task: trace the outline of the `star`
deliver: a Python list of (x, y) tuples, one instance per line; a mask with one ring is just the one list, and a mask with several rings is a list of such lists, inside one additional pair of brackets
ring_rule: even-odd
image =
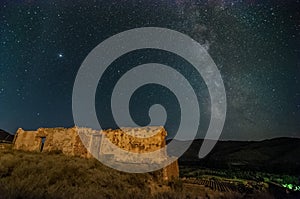
[[(67, 10), (59, 8), (66, 6), (64, 1), (49, 0), (46, 6), (41, 2), (29, 0), (21, 2), (36, 2), (29, 10), (26, 3), (14, 6), (14, 1), (0, 1), (6, 5), (0, 5), (1, 12), (0, 19), (1, 28), (0, 33), (0, 127), (13, 132), (20, 127), (34, 128), (43, 124), (69, 126), (73, 125), (72, 108), (72, 93), (75, 75), (89, 52), (107, 38), (123, 31), (139, 27), (150, 26), (168, 28), (185, 34), (201, 44), (210, 53), (220, 72), (226, 88), (228, 116), (223, 134), (225, 139), (242, 139), (249, 140), (271, 136), (289, 136), (288, 132), (299, 132), (298, 120), (300, 108), (300, 77), (298, 71), (300, 50), (297, 44), (300, 27), (297, 20), (299, 0), (275, 5), (263, 1), (219, 0), (210, 1), (194, 0), (189, 1), (177, 0), (161, 5), (159, 0), (150, 1), (144, 5), (139, 1), (128, 1), (124, 7), (120, 0), (111, 4), (93, 0), (91, 4), (75, 1)], [(207, 117), (201, 125), (208, 125), (211, 110), (209, 92), (201, 75), (188, 63), (179, 56), (156, 50), (145, 49), (127, 54), (114, 61), (110, 68), (99, 85), (97, 98), (104, 99), (110, 105), (108, 94), (119, 78), (133, 67), (142, 64), (156, 62), (178, 69), (195, 90), (199, 103)], [(155, 103), (163, 102), (168, 105), (167, 109), (173, 106), (170, 96), (153, 87), (153, 93), (141, 88), (136, 94), (141, 93), (137, 103), (132, 103), (132, 107), (136, 107), (131, 112), (138, 115), (146, 107), (150, 106), (152, 101), (145, 101), (152, 98)], [(107, 127), (111, 127), (115, 124), (104, 111), (109, 111), (104, 102), (96, 104), (95, 109), (101, 110)], [(172, 128), (178, 125), (172, 116), (169, 123)], [(180, 116), (179, 110), (171, 109), (168, 113)], [(23, 118), (29, 111), (33, 111), (30, 118)], [(54, 108), (59, 117), (53, 117)], [(140, 8), (128, 10), (127, 7), (136, 7)], [(147, 116), (139, 122), (147, 121)], [(288, 125), (278, 123), (286, 121)], [(92, 78), (99, 75), (91, 74)], [(117, 47), (123, 47), (121, 42)], [(268, 124), (263, 123), (268, 118)], [(126, 89), (131, 85), (124, 85)], [(12, 108), (17, 111), (14, 114)], [(271, 132), (266, 134), (260, 132)]]

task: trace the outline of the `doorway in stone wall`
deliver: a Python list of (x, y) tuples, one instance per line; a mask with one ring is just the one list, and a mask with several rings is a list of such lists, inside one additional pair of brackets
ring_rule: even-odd
[(41, 143), (40, 148), (40, 152), (44, 151), (43, 150), (46, 139), (46, 137), (41, 137)]

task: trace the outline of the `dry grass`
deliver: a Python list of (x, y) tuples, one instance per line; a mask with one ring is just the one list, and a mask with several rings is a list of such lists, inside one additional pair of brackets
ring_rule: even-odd
[(95, 159), (85, 159), (74, 157), (69, 157), (62, 154), (29, 153), (25, 152), (9, 150), (0, 150), (0, 199), (4, 198), (19, 199), (24, 198), (28, 199), (33, 198), (118, 198), (145, 198), (156, 197), (163, 198), (160, 193), (152, 194), (150, 189), (153, 184), (157, 184), (154, 173), (148, 174), (130, 174), (116, 171), (103, 165)]
[(87, 198), (91, 199), (95, 198), (99, 199), (104, 198), (130, 198), (134, 199), (145, 198), (163, 199), (200, 198), (243, 198), (243, 195), (236, 193), (223, 193), (214, 191), (207, 188), (200, 190), (198, 186), (183, 184), (181, 180), (174, 180), (167, 183), (162, 181), (157, 177), (159, 173), (135, 174), (130, 174), (114, 170), (103, 165), (95, 159), (86, 159), (66, 156), (58, 152), (46, 153), (32, 153), (12, 150), (8, 148), (4, 149), (0, 149), (0, 199), (58, 199), (67, 198), (78, 199)]

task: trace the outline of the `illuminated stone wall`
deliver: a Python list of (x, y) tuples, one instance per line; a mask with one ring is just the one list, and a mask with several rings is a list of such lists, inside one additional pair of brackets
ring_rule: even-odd
[[(140, 159), (135, 160), (131, 158), (135, 156), (127, 156), (120, 153), (115, 149), (122, 149), (122, 150), (138, 154), (152, 152), (159, 150), (166, 146), (166, 137), (167, 133), (163, 127), (122, 128), (114, 130), (110, 129), (101, 131), (96, 131), (89, 128), (84, 128), (75, 127), (71, 128), (40, 128), (36, 131), (24, 131), (23, 129), (19, 129), (16, 133), (13, 145), (13, 149), (20, 150), (42, 152), (60, 151), (64, 154), (74, 156), (78, 156), (86, 158), (92, 157), (91, 153), (97, 158), (101, 156), (110, 156), (115, 160), (121, 162), (125, 162), (129, 161), (137, 164), (142, 163)], [(177, 161), (176, 161), (162, 170), (163, 177), (166, 181), (172, 177), (178, 178), (179, 172)], [(153, 164), (157, 163), (158, 164), (166, 159), (167, 156), (165, 148), (153, 157), (150, 158)], [(149, 159), (144, 161), (149, 165)]]
[[(102, 131), (103, 137), (101, 141), (100, 155), (106, 155), (113, 154), (115, 159), (120, 162), (124, 162), (141, 163), (144, 161), (136, 155), (136, 161), (134, 155), (127, 155), (121, 152), (122, 150), (130, 152), (134, 154), (140, 154), (152, 152), (156, 151), (163, 148), (166, 144), (165, 140), (167, 133), (163, 127), (143, 127), (141, 128), (125, 128), (113, 130), (109, 129), (109, 130)], [(153, 163), (158, 163), (158, 164), (166, 158), (166, 150), (162, 150), (159, 154), (152, 154), (155, 156), (149, 158), (153, 160), (152, 164)], [(145, 159), (145, 162), (149, 162), (149, 161)], [(122, 149), (121, 151), (118, 149)]]
[[(14, 141), (13, 148), (17, 150), (32, 151), (41, 152), (60, 151), (65, 154), (68, 155), (84, 157), (88, 157), (89, 155), (86, 149), (80, 139), (77, 133), (77, 127), (72, 128), (40, 128), (36, 131), (24, 131), (23, 129), (19, 129), (16, 133)], [(44, 139), (44, 144), (42, 143)], [(92, 131), (91, 129), (88, 130)]]
[(41, 142), (41, 138), (37, 137), (37, 131), (24, 131), (23, 129), (19, 128), (16, 133), (13, 143), (14, 143), (13, 148), (18, 150), (33, 151), (39, 151)]

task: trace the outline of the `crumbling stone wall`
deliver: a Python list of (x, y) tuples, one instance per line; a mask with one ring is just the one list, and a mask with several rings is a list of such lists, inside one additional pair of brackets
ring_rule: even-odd
[[(16, 133), (13, 145), (13, 148), (19, 150), (42, 152), (59, 151), (67, 155), (85, 157), (89, 157), (90, 155), (85, 147), (81, 141), (79, 136), (77, 133), (77, 126), (72, 128), (40, 128), (36, 131), (25, 131), (20, 128)], [(44, 138), (44, 144), (42, 141)]]
[[(166, 146), (165, 138), (167, 133), (163, 127), (145, 127), (141, 128), (125, 128), (113, 130), (109, 129), (104, 131), (102, 131), (103, 137), (101, 141), (100, 155), (110, 154), (114, 154), (114, 158), (120, 162), (124, 162), (141, 163), (141, 160), (138, 158), (137, 160), (131, 159), (135, 157), (125, 155), (120, 151), (115, 149), (121, 149), (130, 152), (134, 154), (148, 153), (156, 151)], [(155, 154), (155, 157), (152, 157), (153, 163), (158, 163), (158, 164), (166, 158), (166, 152), (164, 149), (160, 154)]]
[(37, 131), (24, 131), (23, 129), (19, 128), (16, 133), (15, 136), (13, 143), (14, 143), (13, 148), (15, 149), (29, 151), (39, 151), (41, 142), (41, 138), (37, 137)]
[(166, 146), (165, 138), (167, 134), (167, 133), (163, 127), (144, 127), (140, 128), (125, 128), (113, 130), (111, 129), (106, 130), (102, 132), (105, 136), (107, 138), (114, 144), (120, 148), (132, 152), (140, 153), (147, 152), (152, 152), (162, 148)]
[[(166, 146), (166, 140), (165, 140), (167, 133), (163, 127), (124, 128), (113, 130), (111, 129), (100, 131), (93, 130), (89, 128), (84, 128), (74, 127), (72, 128), (40, 128), (36, 131), (24, 131), (23, 129), (19, 129), (16, 133), (13, 145), (13, 148), (18, 150), (47, 152), (54, 151), (60, 151), (66, 155), (77, 156), (88, 158), (92, 157), (91, 153), (97, 158), (96, 156), (107, 155), (112, 155), (115, 160), (126, 162), (130, 157), (115, 153), (114, 148), (118, 148), (135, 153), (144, 153), (156, 151)], [(176, 161), (162, 170), (162, 177), (166, 180), (179, 177), (178, 163)], [(161, 150), (161, 152), (157, 157), (153, 158), (155, 162), (162, 160), (166, 157), (166, 150)], [(44, 143), (42, 142), (44, 138)]]
[[(99, 156), (108, 155), (113, 155), (115, 160), (119, 162), (129, 162), (133, 163), (142, 164), (146, 162), (149, 164), (148, 159), (142, 160), (138, 157), (135, 161), (135, 157), (131, 155), (129, 156), (124, 155), (115, 150), (116, 146), (120, 149), (134, 153), (140, 154), (141, 153), (148, 153), (156, 151), (166, 146), (166, 140), (167, 132), (163, 127), (159, 126), (157, 127), (152, 127), (130, 128), (123, 128), (114, 130), (110, 129), (101, 132), (103, 136), (101, 142), (100, 152)], [(163, 169), (162, 170), (162, 176), (161, 176), (164, 180), (168, 180), (179, 177), (179, 169), (177, 160)], [(151, 162), (150, 164), (159, 164), (164, 161), (166, 161), (167, 153), (165, 149), (164, 149), (150, 157)]]

